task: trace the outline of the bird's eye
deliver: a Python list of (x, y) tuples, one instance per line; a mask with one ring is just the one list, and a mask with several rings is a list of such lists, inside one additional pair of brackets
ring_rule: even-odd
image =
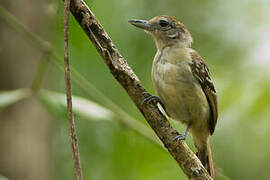
[(165, 20), (160, 20), (159, 23), (161, 27), (165, 27), (169, 25), (169, 22)]

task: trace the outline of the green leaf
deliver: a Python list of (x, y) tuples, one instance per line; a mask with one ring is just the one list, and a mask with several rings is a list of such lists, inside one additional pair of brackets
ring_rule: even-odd
[(27, 89), (15, 89), (17, 90), (4, 91), (0, 91), (0, 110), (1, 110), (6, 107), (15, 103), (25, 98), (30, 96), (31, 94), (31, 90)]
[[(111, 120), (114, 118), (114, 114), (109, 110), (91, 101), (81, 97), (77, 96), (72, 96), (72, 100), (73, 112), (77, 115), (84, 118), (94, 120)], [(60, 93), (46, 90), (40, 90), (39, 95), (40, 99), (53, 110), (59, 113), (60, 110), (60, 113), (66, 114), (66, 96), (64, 93)]]

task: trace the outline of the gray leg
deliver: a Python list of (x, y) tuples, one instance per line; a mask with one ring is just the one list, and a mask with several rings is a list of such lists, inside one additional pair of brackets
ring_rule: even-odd
[(175, 137), (174, 140), (185, 140), (188, 134), (190, 128), (192, 124), (191, 120), (188, 124), (184, 134), (180, 134)]

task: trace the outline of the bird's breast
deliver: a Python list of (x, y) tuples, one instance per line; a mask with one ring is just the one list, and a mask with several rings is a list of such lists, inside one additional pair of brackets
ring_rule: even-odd
[(154, 60), (152, 70), (152, 78), (154, 86), (158, 94), (165, 106), (167, 112), (169, 116), (184, 123), (188, 123), (191, 119), (204, 118), (208, 118), (209, 112), (209, 106), (207, 100), (203, 91), (200, 85), (196, 79), (193, 75), (189, 64), (191, 61), (188, 56), (183, 56), (175, 54), (165, 54), (161, 52), (158, 52)]

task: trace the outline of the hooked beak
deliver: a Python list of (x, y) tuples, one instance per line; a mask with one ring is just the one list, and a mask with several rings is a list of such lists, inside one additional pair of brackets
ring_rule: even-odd
[(146, 20), (132, 19), (128, 21), (129, 23), (139, 28), (149, 31), (152, 29), (151, 24)]

